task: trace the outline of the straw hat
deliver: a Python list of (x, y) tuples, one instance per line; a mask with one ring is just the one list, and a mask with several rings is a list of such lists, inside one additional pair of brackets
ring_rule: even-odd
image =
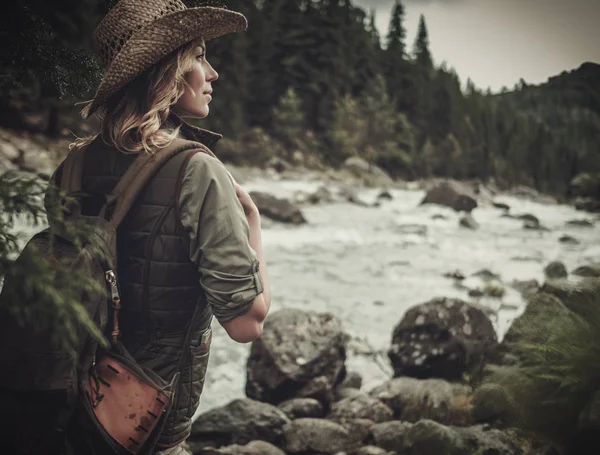
[(181, 0), (122, 0), (111, 9), (102, 20), (94, 32), (93, 37), (94, 44), (106, 69), (104, 76), (92, 101), (81, 112), (82, 118), (87, 118), (114, 94), (141, 73), (156, 63), (162, 58), (186, 43), (200, 37), (207, 41), (229, 33), (245, 31), (247, 27), (247, 20), (242, 14), (222, 8), (208, 7), (187, 8)]

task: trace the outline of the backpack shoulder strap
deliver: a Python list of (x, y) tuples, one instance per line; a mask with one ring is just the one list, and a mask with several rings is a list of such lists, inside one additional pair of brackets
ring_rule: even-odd
[(173, 156), (183, 151), (191, 149), (200, 149), (205, 153), (215, 156), (207, 147), (200, 143), (179, 138), (175, 138), (168, 146), (156, 150), (154, 154), (142, 153), (136, 158), (123, 175), (107, 199), (107, 205), (114, 204), (114, 210), (109, 220), (116, 229), (124, 218), (138, 195), (145, 185), (156, 173), (163, 164)]

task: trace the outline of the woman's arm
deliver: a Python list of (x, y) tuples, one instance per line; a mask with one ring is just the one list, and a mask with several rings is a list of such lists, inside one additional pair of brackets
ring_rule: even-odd
[(263, 251), (260, 220), (260, 214), (256, 206), (246, 191), (235, 183), (236, 194), (242, 205), (250, 229), (249, 238), (249, 243), (252, 249), (256, 252), (259, 263), (259, 272), (262, 284), (263, 292), (256, 297), (247, 313), (222, 324), (230, 337), (236, 341), (241, 343), (245, 343), (253, 341), (261, 335), (264, 322), (270, 308), (270, 288), (268, 279), (266, 263)]

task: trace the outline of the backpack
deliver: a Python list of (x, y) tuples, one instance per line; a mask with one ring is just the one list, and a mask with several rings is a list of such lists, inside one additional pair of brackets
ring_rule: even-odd
[[(98, 440), (94, 451), (99, 454), (133, 453), (138, 454), (151, 453), (167, 417), (178, 382), (179, 374), (168, 384), (152, 372), (141, 368), (119, 342), (118, 314), (120, 307), (118, 284), (116, 240), (118, 227), (146, 183), (168, 159), (178, 153), (195, 148), (211, 153), (202, 144), (177, 138), (170, 145), (151, 154), (142, 153), (134, 160), (111, 193), (103, 196), (105, 202), (97, 215), (83, 215), (81, 209), (84, 199), (90, 195), (81, 190), (82, 167), (85, 148), (71, 152), (64, 161), (60, 187), (66, 195), (60, 203), (65, 217), (61, 220), (48, 217), (49, 227), (35, 234), (25, 246), (14, 263), (14, 270), (27, 266), (28, 261), (47, 261), (61, 270), (60, 277), (73, 276), (74, 280), (83, 279), (94, 286), (89, 289), (79, 289), (69, 279), (55, 282), (61, 292), (73, 293), (99, 332), (111, 341), (103, 344), (101, 337), (91, 335), (89, 328), (80, 324), (71, 328), (78, 343), (68, 346), (54, 336), (51, 329), (40, 331), (18, 315), (7, 311), (7, 299), (16, 299), (20, 302), (19, 309), (34, 314), (47, 302), (43, 293), (25, 289), (17, 276), (5, 276), (0, 296), (0, 447), (11, 451), (1, 453), (42, 455), (62, 453), (68, 428), (75, 416), (84, 428), (95, 431)], [(139, 383), (128, 383), (127, 387), (144, 386), (144, 393), (157, 392), (156, 424), (150, 432), (140, 423), (141, 438), (127, 438), (127, 434), (116, 436), (105, 426), (116, 420), (98, 413), (110, 411), (110, 396), (103, 403), (106, 409), (97, 406), (110, 386), (98, 373), (98, 364), (116, 378), (120, 370), (127, 370)], [(184, 346), (189, 345), (196, 314), (190, 322)]]

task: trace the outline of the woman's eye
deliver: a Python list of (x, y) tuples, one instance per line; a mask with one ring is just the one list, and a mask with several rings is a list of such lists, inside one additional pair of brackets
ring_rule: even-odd
[(204, 59), (205, 55), (206, 54), (201, 54), (197, 56), (197, 59), (202, 60)]

